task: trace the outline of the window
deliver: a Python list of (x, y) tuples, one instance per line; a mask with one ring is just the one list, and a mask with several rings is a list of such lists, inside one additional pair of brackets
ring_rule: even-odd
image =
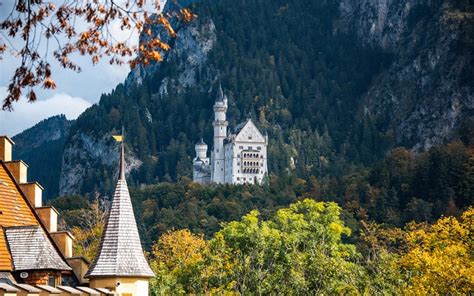
[(223, 171), (223, 168), (221, 168), (221, 171)]
[(49, 276), (48, 279), (48, 285), (52, 287), (56, 287), (56, 276)]
[(260, 152), (261, 148), (262, 147), (257, 147), (257, 151), (258, 149)]
[(216, 153), (219, 153), (219, 149), (216, 149)]
[(240, 173), (240, 170), (238, 170), (238, 173)]
[(250, 145), (248, 149), (251, 151), (253, 150), (253, 147), (251, 146)]
[(252, 140), (252, 136), (248, 136), (248, 139), (251, 140)]
[(240, 177), (237, 177), (237, 181), (240, 181)]
[(239, 146), (239, 149), (243, 149), (243, 146)]

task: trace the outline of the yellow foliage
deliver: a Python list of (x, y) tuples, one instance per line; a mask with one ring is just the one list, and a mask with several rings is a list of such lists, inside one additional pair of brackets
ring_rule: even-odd
[(474, 248), (473, 244), (474, 224), (474, 209), (471, 208), (464, 213), (460, 220), (452, 217), (441, 218), (433, 225), (422, 224), (410, 225), (405, 237), (408, 251), (400, 258), (400, 267), (408, 274), (409, 284), (404, 293), (408, 295), (465, 295), (474, 291)]
[(194, 264), (203, 260), (202, 254), (207, 245), (202, 235), (193, 235), (188, 229), (171, 232), (168, 232), (161, 236), (157, 243), (155, 243), (152, 249), (152, 253), (156, 261), (170, 269), (181, 268), (185, 266)]
[(71, 231), (75, 239), (74, 248), (73, 252), (75, 256), (82, 256), (91, 261), (95, 258), (97, 252), (100, 244), (101, 238), (105, 225), (105, 214), (100, 205), (98, 200), (96, 200), (90, 205), (89, 209), (82, 211), (81, 215), (82, 223), (81, 227), (73, 227)]

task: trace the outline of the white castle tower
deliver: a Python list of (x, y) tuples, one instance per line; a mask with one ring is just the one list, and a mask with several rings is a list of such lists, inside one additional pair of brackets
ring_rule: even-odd
[(228, 107), (227, 102), (228, 102), (227, 98), (224, 94), (220, 84), (218, 96), (214, 106), (215, 119), (213, 123), (214, 131), (214, 143), (213, 150), (211, 156), (212, 161), (211, 176), (211, 181), (215, 183), (224, 183), (224, 178), (225, 174), (224, 169), (225, 158), (224, 145), (224, 140), (227, 136), (227, 129), (228, 123), (226, 120), (226, 112)]
[(207, 156), (207, 152), (208, 148), (207, 144), (201, 139), (195, 146), (196, 156), (193, 161), (193, 180), (198, 183), (205, 184), (210, 182), (210, 160)]

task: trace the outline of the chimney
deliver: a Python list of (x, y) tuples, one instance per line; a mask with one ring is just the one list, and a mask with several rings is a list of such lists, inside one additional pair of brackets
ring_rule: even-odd
[(89, 268), (90, 262), (88, 261), (83, 257), (68, 257), (70, 258), (66, 258), (67, 263), (70, 265), (73, 270), (74, 273), (79, 280), (81, 284), (83, 284), (88, 283), (88, 279), (84, 278), (84, 277), (86, 273)]
[(49, 233), (57, 232), (57, 223), (58, 213), (56, 209), (52, 206), (46, 206), (44, 207), (35, 208), (35, 209), (39, 217), (43, 223)]
[(14, 143), (9, 137), (5, 136), (0, 136), (0, 160), (3, 160), (4, 162), (11, 161), (12, 159), (12, 145), (14, 145)]
[(64, 257), (69, 258), (67, 257), (72, 257), (73, 253), (73, 244), (74, 238), (72, 234), (70, 232), (66, 231), (61, 231), (57, 232), (54, 232), (50, 233), (50, 234), (59, 250), (60, 250)]
[(22, 191), (27, 198), (30, 203), (34, 208), (38, 208), (42, 207), (42, 197), (43, 187), (37, 182), (28, 182), (30, 183), (25, 183), (19, 185)]
[(9, 161), (5, 162), (5, 164), (10, 172), (13, 176), (15, 179), (18, 184), (27, 183), (27, 175), (28, 165), (22, 161), (21, 160), (17, 160), (15, 161)]

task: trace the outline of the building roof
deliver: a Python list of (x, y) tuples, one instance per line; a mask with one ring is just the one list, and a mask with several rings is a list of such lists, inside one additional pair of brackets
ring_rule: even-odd
[(4, 283), (0, 283), (0, 290), (2, 290), (6, 292), (17, 292), (20, 290), (11, 285)]
[(234, 133), (237, 135), (246, 125), (250, 120), (251, 122), (251, 119), (249, 118), (243, 122), (240, 123), (236, 125), (234, 129)]
[(120, 171), (111, 207), (108, 215), (104, 232), (102, 236), (98, 253), (92, 265), (86, 274), (87, 278), (102, 277), (115, 277), (119, 276), (126, 277), (153, 277), (154, 273), (149, 266), (144, 256), (133, 211), (132, 205), (125, 177), (124, 146), (122, 141), (120, 161)]
[(105, 288), (101, 288), (97, 287), (99, 288), (95, 288), (95, 290), (99, 291), (104, 294), (107, 295), (112, 295), (115, 293), (109, 289)]
[[(64, 291), (70, 294), (75, 295), (83, 295), (85, 291), (80, 290), (69, 286), (63, 286), (59, 285), (61, 286), (57, 286), (57, 289), (61, 290), (59, 291)], [(88, 293), (90, 295), (101, 295), (96, 290), (94, 294)], [(92, 288), (91, 290), (93, 291)]]
[(38, 225), (31, 226), (21, 226), (4, 228), (5, 235), (11, 254), (14, 269), (18, 271), (25, 270), (36, 270), (40, 269), (57, 270), (71, 270), (71, 269), (54, 248), (42, 228)]
[(84, 292), (90, 295), (99, 295), (102, 293), (89, 287), (76, 286), (76, 289), (80, 291)]
[(203, 140), (203, 139), (202, 137), (198, 143), (196, 143), (196, 146), (207, 146), (207, 145)]
[(38, 293), (42, 292), (41, 290), (33, 286), (26, 284), (15, 283), (15, 286), (20, 289), (31, 293)]
[(36, 285), (36, 287), (47, 292), (51, 295), (52, 294), (61, 294), (62, 292), (62, 291), (54, 287), (47, 285)]
[(219, 87), (217, 95), (216, 102), (223, 102), (225, 98), (225, 97), (222, 87), (221, 83), (219, 83)]
[[(13, 178), (9, 173), (3, 161), (0, 161), (0, 208), (1, 212), (0, 217), (0, 227), (26, 226), (31, 225), (40, 225), (27, 201), (21, 193)], [(0, 270), (7, 271), (13, 270), (13, 264), (12, 260), (3, 231), (0, 232)]]

